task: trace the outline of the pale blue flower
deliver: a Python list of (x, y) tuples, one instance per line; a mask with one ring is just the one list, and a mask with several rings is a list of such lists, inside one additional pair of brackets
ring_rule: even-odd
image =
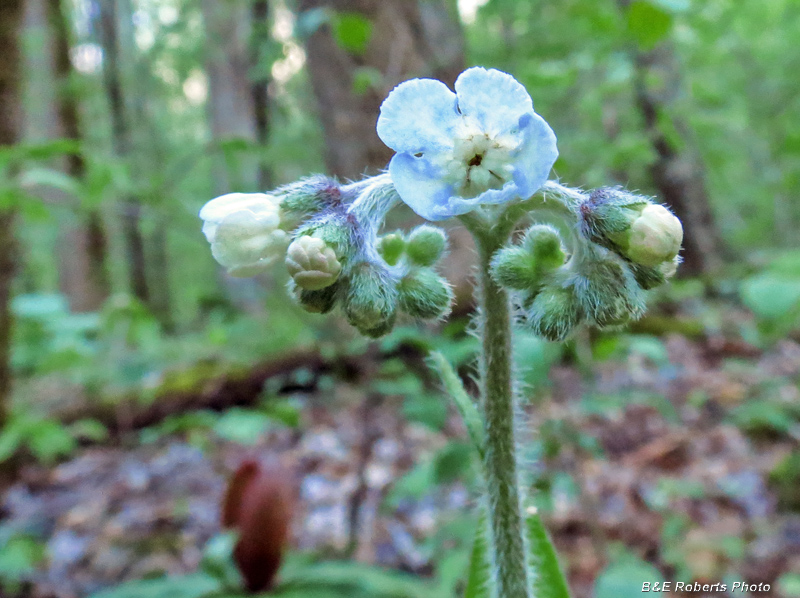
[(431, 79), (415, 79), (399, 84), (383, 102), (377, 125), (377, 133), (384, 143), (397, 152), (390, 162), (389, 171), (398, 194), (417, 214), (429, 220), (441, 220), (471, 211), (483, 204), (499, 204), (519, 197), (528, 198), (544, 184), (558, 155), (555, 135), (547, 122), (534, 112), (532, 100), (523, 86), (511, 76), (498, 70), (476, 67), (464, 71), (456, 81), (454, 94), (443, 82)]

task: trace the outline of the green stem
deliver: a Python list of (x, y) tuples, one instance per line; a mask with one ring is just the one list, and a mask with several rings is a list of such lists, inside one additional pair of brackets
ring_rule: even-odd
[(484, 473), (488, 491), (488, 512), (494, 560), (493, 565), (496, 577), (497, 596), (501, 598), (528, 598), (530, 585), (523, 535), (523, 522), (517, 469), (514, 415), (514, 392), (512, 374), (511, 312), (509, 297), (505, 290), (495, 283), (490, 274), (491, 256), (507, 241), (507, 234), (496, 228), (473, 228), (480, 259), (480, 318), (482, 345), (481, 368), (482, 404), (486, 427), (484, 466)]

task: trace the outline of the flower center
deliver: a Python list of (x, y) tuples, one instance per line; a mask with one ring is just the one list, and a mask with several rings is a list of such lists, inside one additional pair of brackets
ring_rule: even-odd
[(511, 179), (513, 154), (518, 145), (517, 140), (507, 136), (492, 137), (474, 125), (466, 124), (455, 140), (452, 157), (446, 165), (447, 176), (457, 194), (464, 198), (473, 198), (490, 189), (500, 189)]

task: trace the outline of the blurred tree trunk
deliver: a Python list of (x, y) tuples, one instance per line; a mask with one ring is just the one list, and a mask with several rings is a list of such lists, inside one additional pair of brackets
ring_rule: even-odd
[[(314, 91), (317, 98), (326, 140), (326, 163), (330, 172), (342, 177), (356, 178), (366, 171), (374, 172), (385, 167), (392, 153), (377, 137), (375, 127), (380, 105), (388, 92), (399, 82), (412, 77), (434, 77), (452, 85), (464, 66), (464, 43), (455, 3), (450, 0), (299, 0), (299, 19), (313, 9), (326, 9), (340, 13), (358, 13), (371, 22), (371, 35), (364, 53), (348, 51), (339, 44), (329, 21), (312, 33), (306, 42), (308, 66)], [(369, 89), (357, 91), (355, 83), (362, 80), (370, 81)]]
[[(686, 123), (667, 113), (671, 98), (683, 88), (683, 81), (674, 50), (667, 39), (651, 50), (633, 49), (632, 54), (635, 70), (635, 87), (636, 101), (652, 146), (656, 154), (656, 160), (651, 167), (651, 177), (661, 199), (672, 208), (684, 227), (683, 257), (684, 261), (679, 273), (685, 275), (698, 275), (713, 272), (721, 265), (722, 244), (716, 228), (705, 181), (705, 173), (698, 153), (691, 143), (691, 136)], [(617, 4), (624, 14), (632, 0), (617, 0)], [(669, 132), (664, 128), (667, 124), (673, 130)]]
[[(268, 91), (270, 80), (270, 71), (265, 51), (269, 48), (270, 40), (270, 13), (268, 0), (254, 0), (252, 7), (251, 61), (253, 74), (252, 92), (257, 143), (262, 150), (268, 145), (270, 125), (269, 98)], [(261, 191), (272, 188), (272, 174), (264, 159), (259, 158), (258, 186)]]
[[(251, 0), (230, 0), (222, 3), (217, 0), (203, 0), (202, 5), (207, 37), (206, 67), (209, 79), (209, 98), (208, 107), (213, 139), (220, 147), (226, 159), (215, 164), (215, 193), (219, 195), (231, 191), (255, 191), (264, 177), (259, 172), (259, 160), (254, 151), (259, 142), (259, 133), (266, 130), (266, 115), (257, 113), (256, 102), (266, 102), (266, 96), (261, 94), (250, 79), (249, 73), (253, 59), (252, 44), (253, 16), (263, 14), (264, 6), (253, 6)], [(244, 142), (241, 147), (236, 142)]]
[[(130, 80), (134, 46), (131, 0), (101, 0), (98, 4), (100, 11), (101, 41), (104, 53), (104, 82), (110, 106), (113, 140), (116, 153), (132, 167), (135, 153), (135, 107), (141, 100), (136, 98), (142, 90), (135, 91)], [(146, 304), (150, 303), (150, 295), (146, 273), (146, 262), (143, 238), (140, 228), (142, 208), (140, 198), (130, 195), (122, 201), (122, 227), (129, 271), (129, 283), (132, 294)]]
[[(0, 5), (0, 94), (0, 147), (14, 145), (19, 141), (21, 116), (21, 62), (20, 40), (23, 21), (23, 0), (1, 0)], [(10, 308), (11, 287), (15, 271), (15, 254), (16, 246), (13, 232), (14, 214), (8, 207), (0, 211), (0, 426), (5, 425), (8, 417), (8, 399), (11, 385), (10, 358), (10, 346), (12, 319)]]
[[(106, 267), (106, 236), (100, 216), (96, 209), (86, 209), (76, 204), (74, 218), (61, 224), (59, 235), (59, 247), (69, 247), (70, 251), (59, 251), (60, 286), (74, 312), (85, 312), (98, 310), (110, 293)], [(72, 86), (74, 76), (69, 54), (70, 50), (69, 11), (62, 0), (47, 0), (48, 17), (54, 34), (52, 47), (57, 89), (56, 103), (57, 129), (60, 136), (77, 141), (81, 139), (78, 102)], [(69, 175), (79, 180), (85, 176), (85, 164), (82, 153), (68, 155), (64, 168)]]
[[(715, 271), (721, 264), (722, 247), (714, 219), (707, 190), (703, 165), (697, 151), (687, 142), (690, 138), (686, 124), (676, 117), (667, 117), (668, 95), (681, 86), (681, 79), (674, 53), (669, 45), (663, 44), (650, 52), (637, 52), (635, 57), (636, 73), (636, 100), (644, 121), (646, 130), (657, 157), (651, 168), (651, 176), (662, 200), (671, 207), (684, 226), (683, 258), (684, 262), (679, 272), (690, 275), (706, 274)], [(666, 117), (681, 139), (681, 144), (688, 147), (681, 147), (663, 130)], [(654, 89), (646, 83), (652, 78), (661, 82), (660, 89)]]

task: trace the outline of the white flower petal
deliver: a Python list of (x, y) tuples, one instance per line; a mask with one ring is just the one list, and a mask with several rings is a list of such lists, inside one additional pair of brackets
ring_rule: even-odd
[(474, 67), (464, 71), (459, 77), (455, 84), (459, 110), (464, 116), (477, 121), (485, 133), (495, 136), (511, 131), (519, 125), (520, 118), (525, 114), (533, 113), (533, 103), (527, 91), (515, 78), (508, 74), (495, 69), (486, 69), (479, 67)]
[(278, 199), (272, 195), (260, 193), (230, 193), (216, 198), (205, 204), (199, 213), (199, 217), (207, 222), (219, 223), (228, 215), (235, 212), (246, 210), (256, 213), (271, 211), (278, 213)]
[(441, 170), (423, 158), (417, 158), (405, 153), (394, 155), (389, 166), (389, 172), (396, 190), (405, 203), (421, 217), (433, 221), (446, 219), (454, 215), (450, 210), (448, 202), (453, 192), (453, 187), (442, 178)]
[(414, 79), (402, 83), (393, 89), (382, 104), (377, 124), (377, 134), (385, 144), (397, 152), (417, 153), (443, 150), (452, 147), (455, 129), (459, 126), (460, 117), (456, 109), (456, 96), (443, 82), (431, 79)]
[(558, 152), (555, 134), (545, 120), (534, 112), (529, 121), (524, 124), (524, 140), (521, 145), (519, 152), (512, 161), (513, 173), (513, 179), (518, 189), (520, 196), (524, 199), (534, 194), (547, 180), (553, 165), (558, 157)]

